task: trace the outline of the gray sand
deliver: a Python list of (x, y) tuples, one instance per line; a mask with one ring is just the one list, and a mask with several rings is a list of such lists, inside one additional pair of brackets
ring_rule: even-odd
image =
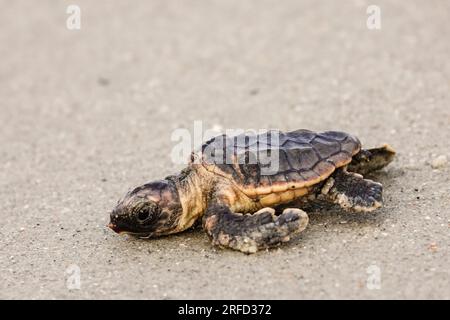
[[(366, 1), (238, 1), (124, 1), (48, 1), (2, 1), (0, 16), (0, 218), (0, 298), (166, 298), (274, 298), (278, 299), (329, 298), (450, 298), (449, 242), (450, 208), (450, 156), (450, 40), (449, 4), (448, 0), (391, 2), (377, 1), (382, 11), (382, 30), (366, 28)], [(397, 161), (375, 177), (385, 185), (385, 206), (374, 214), (351, 214), (336, 210), (311, 213), (309, 226), (298, 239), (278, 249), (249, 255), (212, 248), (201, 229), (147, 242), (117, 235), (105, 228), (111, 208), (130, 187), (176, 172), (183, 166), (170, 161), (172, 131), (177, 128), (192, 129), (194, 120), (202, 120), (204, 127), (342, 130), (356, 134), (368, 148), (387, 141), (398, 150)], [(82, 11), (82, 30), (66, 30), (66, 5), (78, 3)], [(73, 264), (80, 268), (81, 289), (68, 290), (66, 269)]]

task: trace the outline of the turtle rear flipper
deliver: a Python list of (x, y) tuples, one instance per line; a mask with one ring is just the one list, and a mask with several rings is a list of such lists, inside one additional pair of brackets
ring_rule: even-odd
[(364, 149), (355, 155), (354, 155), (352, 160), (348, 167), (348, 171), (357, 173), (365, 175), (366, 174), (383, 168), (393, 161), (396, 152), (390, 145), (385, 144), (380, 147), (371, 149)]
[(359, 174), (340, 169), (331, 177), (327, 181), (322, 189), (322, 192), (329, 201), (339, 205), (345, 210), (357, 212), (370, 212), (382, 206), (382, 185), (369, 179), (365, 179)]
[(289, 241), (292, 236), (299, 233), (305, 229), (308, 222), (308, 216), (304, 211), (294, 208), (285, 209), (281, 215), (277, 217), (273, 208), (264, 208), (260, 210), (252, 215), (245, 215), (237, 213), (233, 213), (228, 206), (215, 204), (209, 207), (203, 219), (203, 225), (208, 234), (212, 239), (213, 244), (223, 247), (226, 247), (246, 253), (254, 253), (259, 250), (275, 246), (284, 242)]

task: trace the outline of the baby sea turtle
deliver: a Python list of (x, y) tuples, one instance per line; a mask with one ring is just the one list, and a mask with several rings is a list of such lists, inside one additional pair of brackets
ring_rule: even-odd
[(382, 205), (382, 185), (369, 179), (364, 179), (362, 175), (383, 168), (393, 160), (395, 152), (388, 144), (372, 149), (361, 149), (360, 141), (355, 137), (344, 132), (330, 131), (318, 133), (307, 130), (298, 130), (290, 132), (270, 131), (263, 134), (246, 133), (232, 137), (224, 135), (213, 138), (192, 154), (189, 166), (179, 174), (141, 186), (128, 193), (118, 204), (111, 214), (110, 228), (119, 233), (123, 232), (143, 238), (147, 238), (176, 233), (190, 228), (197, 221), (202, 221), (203, 227), (215, 245), (251, 253), (289, 241), (292, 237), (304, 230), (308, 222), (308, 215), (302, 210), (315, 201), (326, 201), (340, 206), (347, 211), (358, 212), (371, 212)]

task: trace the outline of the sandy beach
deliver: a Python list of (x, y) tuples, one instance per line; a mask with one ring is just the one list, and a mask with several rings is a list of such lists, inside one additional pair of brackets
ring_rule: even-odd
[[(450, 2), (444, 0), (391, 2), (303, 0), (213, 1), (105, 1), (19, 1), (3, 2), (0, 18), (0, 243), (0, 299), (355, 299), (450, 299), (450, 60)], [(193, 131), (195, 120), (220, 132), (230, 128), (340, 130), (357, 135), (366, 148), (388, 143), (398, 151), (396, 161), (372, 178), (384, 184), (384, 207), (371, 214), (353, 214), (334, 209), (309, 213), (311, 223), (299, 237), (279, 248), (249, 255), (213, 247), (201, 228), (149, 241), (118, 235), (106, 228), (111, 210), (129, 188), (178, 172), (184, 165), (172, 162), (173, 132), (178, 129)], [(66, 8), (73, 3), (81, 9), (81, 29), (68, 30)], [(368, 29), (366, 8), (375, 3), (381, 10), (381, 29)]]

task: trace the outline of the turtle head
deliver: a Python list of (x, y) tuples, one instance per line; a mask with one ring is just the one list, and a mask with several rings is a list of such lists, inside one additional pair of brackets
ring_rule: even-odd
[(169, 234), (176, 231), (179, 218), (182, 214), (182, 207), (179, 198), (178, 192), (174, 184), (168, 180), (162, 180), (149, 183), (141, 186), (126, 194), (124, 198), (118, 202), (117, 207), (111, 212), (109, 228), (118, 233), (128, 233), (139, 237), (146, 238)]

